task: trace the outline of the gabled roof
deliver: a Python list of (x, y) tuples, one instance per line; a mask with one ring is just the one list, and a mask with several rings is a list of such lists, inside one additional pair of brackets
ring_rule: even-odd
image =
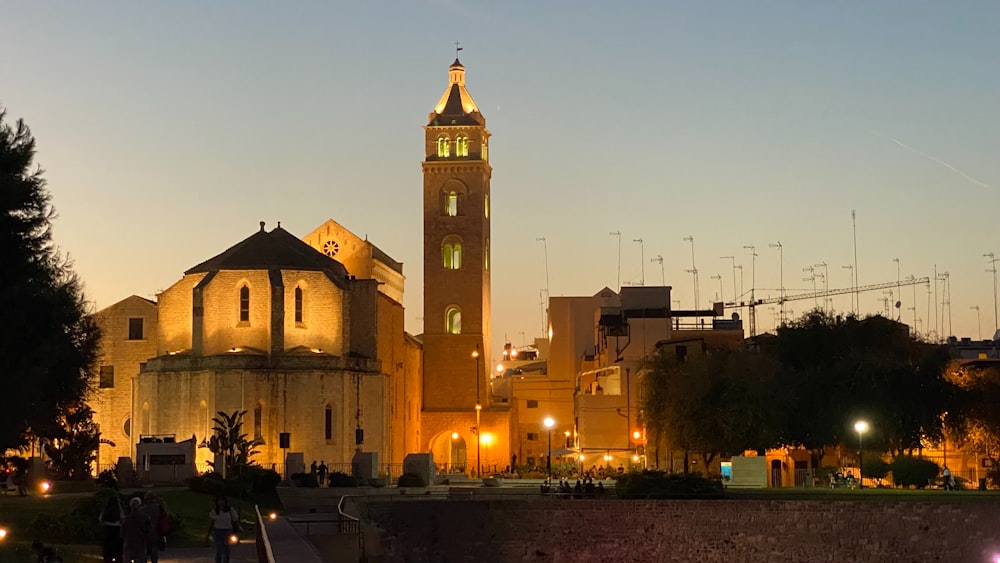
[(344, 284), (349, 274), (342, 264), (316, 250), (298, 238), (278, 226), (269, 232), (264, 229), (264, 223), (261, 221), (259, 231), (223, 252), (185, 271), (185, 275), (197, 273), (205, 273), (223, 270), (298, 270), (326, 272), (335, 283)]

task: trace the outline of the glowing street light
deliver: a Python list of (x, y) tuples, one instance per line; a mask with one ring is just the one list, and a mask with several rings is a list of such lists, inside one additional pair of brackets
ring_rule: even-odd
[(548, 438), (547, 466), (547, 470), (549, 483), (551, 483), (552, 478), (551, 459), (551, 435), (552, 429), (555, 424), (554, 419), (550, 417), (546, 417), (543, 422), (543, 423), (547, 430)]
[(8, 534), (8, 532), (6, 528), (0, 528), (0, 541), (1, 541), (5, 540)]
[(854, 423), (854, 428), (859, 437), (859, 448), (858, 452), (859, 458), (859, 488), (863, 488), (863, 454), (862, 441), (863, 433), (869, 430), (869, 425), (866, 421), (860, 420)]

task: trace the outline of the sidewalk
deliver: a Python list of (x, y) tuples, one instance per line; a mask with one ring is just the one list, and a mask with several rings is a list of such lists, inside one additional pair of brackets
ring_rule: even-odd
[[(159, 563), (214, 563), (214, 551), (212, 547), (207, 546), (199, 548), (170, 548), (160, 553)], [(231, 547), (231, 554), (230, 563), (256, 563), (257, 559), (255, 545), (252, 540), (244, 540), (239, 544)]]

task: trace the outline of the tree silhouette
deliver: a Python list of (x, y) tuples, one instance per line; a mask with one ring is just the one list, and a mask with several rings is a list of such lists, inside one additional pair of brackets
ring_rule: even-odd
[(247, 411), (236, 410), (231, 415), (219, 410), (212, 420), (214, 424), (213, 434), (204, 445), (214, 454), (223, 456), (224, 464), (224, 474), (228, 476), (240, 467), (254, 465), (252, 458), (257, 452), (254, 444), (243, 431), (243, 419)]

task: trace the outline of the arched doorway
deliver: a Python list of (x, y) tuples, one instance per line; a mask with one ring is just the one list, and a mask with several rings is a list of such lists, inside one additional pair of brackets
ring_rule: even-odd
[(465, 473), (467, 462), (467, 448), (465, 439), (456, 431), (447, 431), (438, 434), (431, 440), (430, 447), (439, 473)]

